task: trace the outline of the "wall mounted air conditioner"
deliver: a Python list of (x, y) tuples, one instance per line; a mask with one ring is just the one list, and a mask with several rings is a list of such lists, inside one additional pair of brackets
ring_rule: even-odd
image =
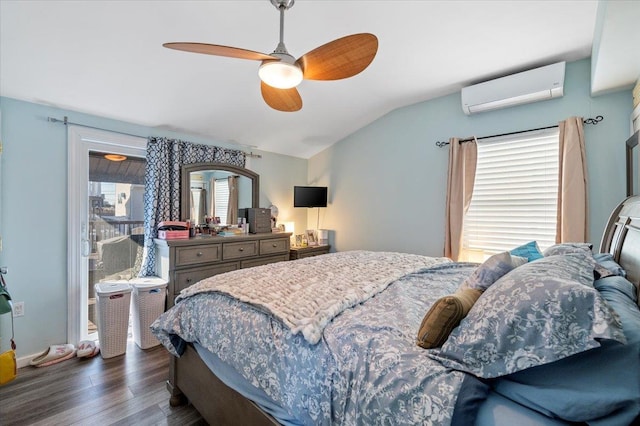
[(468, 115), (512, 106), (554, 98), (563, 96), (563, 90), (565, 70), (565, 61), (533, 69), (477, 84), (463, 88), (461, 94), (463, 112)]

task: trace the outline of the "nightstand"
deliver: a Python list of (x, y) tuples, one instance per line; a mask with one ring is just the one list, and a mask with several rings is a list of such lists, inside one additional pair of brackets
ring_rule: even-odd
[(331, 246), (329, 245), (320, 245), (318, 246), (296, 247), (290, 247), (290, 260), (293, 260), (320, 255), (329, 253)]

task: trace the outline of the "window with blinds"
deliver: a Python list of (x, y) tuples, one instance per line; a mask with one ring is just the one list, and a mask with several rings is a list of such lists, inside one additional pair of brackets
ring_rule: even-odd
[(215, 179), (215, 215), (220, 218), (222, 224), (227, 224), (227, 217), (229, 194), (229, 187), (227, 179)]
[(468, 253), (481, 252), (487, 255), (509, 250), (533, 240), (537, 241), (542, 251), (555, 243), (557, 194), (558, 190), (558, 129), (552, 129), (483, 140), (478, 143), (478, 155), (476, 175), (471, 204), (465, 219), (463, 234), (463, 247)]

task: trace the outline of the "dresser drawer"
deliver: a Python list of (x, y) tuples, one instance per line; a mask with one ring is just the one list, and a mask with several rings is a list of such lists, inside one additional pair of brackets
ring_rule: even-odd
[(295, 247), (290, 249), (290, 260), (294, 260), (299, 259), (326, 254), (330, 252), (330, 245), (324, 245), (322, 246)]
[(238, 259), (254, 256), (258, 255), (258, 241), (248, 241), (246, 242), (235, 242), (223, 243), (222, 254), (223, 260)]
[(279, 239), (260, 240), (260, 254), (263, 255), (267, 254), (284, 253), (289, 251), (289, 238), (277, 238)]
[(180, 291), (196, 283), (201, 280), (209, 277), (215, 275), (239, 269), (239, 262), (231, 262), (212, 266), (195, 268), (190, 268), (186, 270), (175, 272), (175, 276), (174, 297), (179, 294)]
[(206, 263), (221, 260), (221, 244), (210, 244), (212, 245), (185, 247), (176, 247), (175, 252), (176, 259), (175, 262), (175, 267), (178, 267), (188, 265)]
[(270, 256), (261, 257), (254, 259), (250, 259), (241, 261), (241, 268), (248, 268), (268, 264), (283, 261), (289, 261), (289, 254), (287, 253), (285, 254), (276, 255)]

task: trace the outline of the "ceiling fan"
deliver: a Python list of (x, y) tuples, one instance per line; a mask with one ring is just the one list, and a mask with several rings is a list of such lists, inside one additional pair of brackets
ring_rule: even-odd
[(287, 50), (283, 41), (284, 27), (284, 12), (294, 5), (295, 0), (269, 0), (280, 11), (280, 40), (274, 52), (267, 54), (239, 48), (204, 43), (182, 42), (163, 43), (163, 47), (184, 51), (243, 59), (262, 61), (258, 73), (261, 80), (261, 91), (264, 101), (273, 109), (289, 112), (297, 111), (302, 108), (302, 100), (296, 86), (303, 80), (336, 80), (351, 77), (366, 69), (377, 53), (378, 41), (375, 35), (367, 33), (354, 34), (337, 39), (308, 52), (296, 60)]

